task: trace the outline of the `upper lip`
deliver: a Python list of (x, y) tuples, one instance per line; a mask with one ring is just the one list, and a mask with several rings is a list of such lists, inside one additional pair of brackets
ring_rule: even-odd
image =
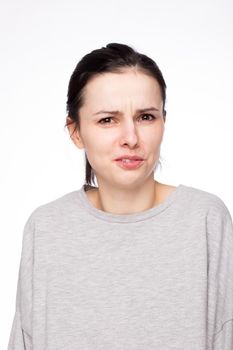
[(143, 160), (143, 158), (139, 156), (135, 155), (131, 156), (133, 155), (123, 155), (115, 159), (116, 160), (126, 159), (137, 160)]

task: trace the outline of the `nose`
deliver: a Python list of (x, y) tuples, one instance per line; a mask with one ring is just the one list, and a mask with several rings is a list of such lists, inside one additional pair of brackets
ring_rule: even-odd
[(121, 129), (120, 142), (121, 146), (126, 145), (127, 145), (131, 148), (135, 147), (138, 143), (139, 139), (138, 136), (138, 132), (136, 127), (133, 121), (131, 119), (130, 121), (126, 121), (126, 122), (122, 124)]

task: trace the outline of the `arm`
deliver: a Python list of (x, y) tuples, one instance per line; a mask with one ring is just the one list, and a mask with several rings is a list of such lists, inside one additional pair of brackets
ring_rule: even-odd
[(208, 322), (207, 326), (208, 336), (208, 350), (229, 350), (233, 349), (233, 230), (232, 219), (229, 211), (221, 199), (218, 197), (216, 204), (209, 210), (207, 218), (207, 230), (208, 252)]
[(33, 221), (31, 216), (30, 216), (24, 228), (21, 257), (19, 270), (18, 277), (15, 313), (11, 330), (10, 335), (8, 346), (8, 350), (30, 350), (33, 348), (32, 345), (32, 284), (33, 262), (33, 246), (34, 226)]

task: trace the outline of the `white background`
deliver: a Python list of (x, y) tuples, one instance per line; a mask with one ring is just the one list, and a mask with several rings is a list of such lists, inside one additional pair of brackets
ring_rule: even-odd
[(1, 47), (0, 82), (1, 117), (0, 139), (1, 161), (0, 201), (1, 209), (0, 262), (1, 282), (0, 315), (1, 341), (0, 348), (6, 350), (15, 308), (16, 289), (21, 251), (23, 227), (28, 216), (36, 207), (69, 192), (80, 188), (84, 180), (84, 153), (74, 146), (64, 128), (67, 87), (70, 76), (78, 61), (86, 54), (111, 42), (125, 43), (154, 59), (162, 70), (167, 86), (167, 118), (163, 143), (161, 149), (163, 168), (155, 176), (161, 182), (174, 185), (183, 184), (211, 192), (219, 196), (233, 214), (232, 180), (233, 176), (232, 156), (233, 144), (232, 132), (233, 106), (233, 4), (230, 0), (162, 1), (92, 1), (42, 0), (38, 1), (26, 0), (17, 1), (7, 0), (0, 3), (0, 43)]

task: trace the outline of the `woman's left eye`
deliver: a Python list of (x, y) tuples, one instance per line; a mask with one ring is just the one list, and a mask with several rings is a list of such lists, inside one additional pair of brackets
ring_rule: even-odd
[(151, 120), (156, 119), (156, 117), (154, 115), (150, 114), (143, 114), (142, 117), (147, 116), (153, 117), (152, 118)]

